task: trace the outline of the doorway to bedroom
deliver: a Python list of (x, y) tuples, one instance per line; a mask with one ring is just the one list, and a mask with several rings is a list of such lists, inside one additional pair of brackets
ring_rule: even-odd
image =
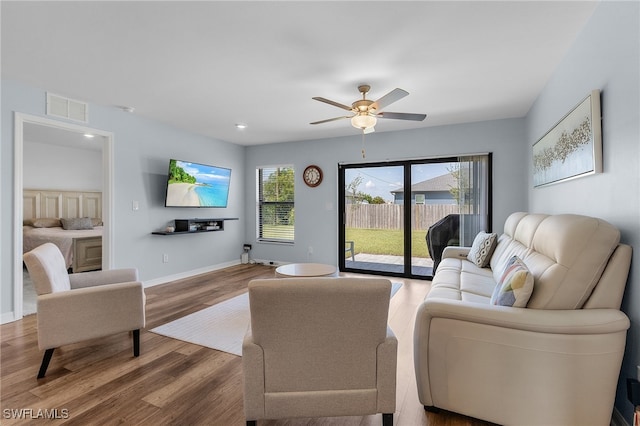
[[(98, 221), (106, 223), (110, 215), (112, 194), (111, 190), (112, 134), (99, 130), (39, 117), (34, 117), (16, 113), (15, 140), (15, 207), (16, 227), (14, 239), (16, 249), (14, 275), (14, 317), (18, 319), (35, 312), (35, 291), (22, 262), (22, 254), (31, 244), (23, 234), (23, 228), (46, 232), (47, 229), (24, 226), (24, 220), (39, 218), (82, 217), (91, 217), (95, 228), (89, 232), (100, 233), (99, 237), (75, 239), (83, 243), (92, 241), (91, 253), (97, 253), (98, 257), (90, 260), (95, 264), (90, 267), (74, 265), (78, 271), (107, 267), (110, 263), (110, 227), (102, 226)], [(66, 245), (70, 246), (66, 260), (72, 265), (72, 245), (63, 241), (61, 251), (66, 249)], [(49, 227), (48, 220), (37, 222), (39, 227), (44, 223)]]

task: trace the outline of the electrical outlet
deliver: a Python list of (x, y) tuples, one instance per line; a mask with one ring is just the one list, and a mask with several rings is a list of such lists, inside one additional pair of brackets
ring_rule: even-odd
[(162, 262), (164, 263), (168, 263), (169, 262), (169, 258), (168, 254), (164, 253), (166, 254), (163, 254), (162, 258)]
[(243, 246), (243, 250), (250, 250), (252, 249), (252, 245), (250, 244), (244, 244)]
[(308, 248), (308, 255), (312, 255), (313, 253), (313, 248), (314, 247), (310, 246)]

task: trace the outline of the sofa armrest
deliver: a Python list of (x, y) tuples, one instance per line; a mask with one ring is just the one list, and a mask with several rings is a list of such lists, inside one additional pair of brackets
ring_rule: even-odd
[(38, 340), (40, 349), (54, 348), (63, 345), (125, 331), (129, 331), (143, 328), (145, 324), (145, 297), (142, 282), (130, 282), (94, 287), (82, 288), (68, 291), (51, 293), (38, 296), (37, 303)]
[(101, 285), (119, 283), (138, 281), (138, 272), (136, 268), (124, 268), (122, 269), (116, 269), (69, 274), (70, 285), (72, 289), (76, 289)]
[(447, 246), (444, 250), (442, 255), (442, 259), (449, 258), (467, 258), (467, 256), (470, 251), (471, 247), (451, 246)]
[(243, 394), (244, 402), (244, 412), (247, 420), (255, 420), (264, 418), (265, 414), (265, 408), (264, 395), (265, 391), (264, 370), (264, 353), (262, 347), (254, 343), (250, 327), (246, 333), (243, 342), (242, 354), (243, 384), (244, 390)]
[(629, 319), (621, 310), (612, 309), (545, 310), (518, 308), (482, 304), (435, 298), (427, 298), (419, 308), (416, 321), (420, 320), (428, 323), (433, 318), (447, 318), (500, 327), (541, 333), (560, 334), (600, 334), (613, 333), (628, 329), (630, 325)]
[[(567, 351), (585, 354), (584, 359), (602, 350), (601, 343), (609, 347), (607, 357), (622, 357), (626, 331), (631, 324), (624, 312), (614, 309), (545, 310), (496, 306), (438, 298), (427, 297), (417, 310), (414, 332), (414, 367), (417, 379), (419, 400), (426, 406), (438, 405), (433, 395), (436, 388), (432, 388), (432, 374), (442, 367), (441, 359), (448, 359), (444, 352), (452, 350), (443, 340), (456, 339), (478, 342), (474, 347), (475, 351), (488, 348), (496, 348), (497, 353), (507, 354), (507, 347), (526, 347), (527, 353), (544, 354), (550, 364), (560, 368), (567, 359)], [(491, 368), (500, 369), (499, 360), (485, 355), (491, 361)], [(486, 361), (482, 368), (489, 368)], [(450, 332), (455, 327), (456, 333)]]
[(396, 410), (396, 384), (397, 362), (397, 352), (398, 342), (396, 337), (390, 327), (387, 327), (387, 333), (385, 341), (378, 346), (377, 351), (377, 387), (378, 391), (377, 400), (377, 406), (378, 412), (387, 413), (394, 413)]

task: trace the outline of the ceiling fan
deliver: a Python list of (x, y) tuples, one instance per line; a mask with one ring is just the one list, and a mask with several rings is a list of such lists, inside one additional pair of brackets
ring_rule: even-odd
[(321, 97), (313, 97), (312, 99), (338, 107), (353, 113), (353, 115), (344, 116), (313, 122), (309, 124), (315, 125), (343, 119), (351, 119), (352, 126), (363, 131), (363, 133), (368, 133), (373, 132), (378, 118), (407, 120), (416, 121), (421, 121), (426, 118), (426, 114), (403, 113), (391, 112), (382, 112), (383, 108), (407, 96), (409, 93), (399, 88), (393, 90), (375, 101), (373, 101), (365, 98), (370, 89), (370, 85), (361, 85), (357, 88), (362, 95), (362, 99), (355, 101), (349, 106)]

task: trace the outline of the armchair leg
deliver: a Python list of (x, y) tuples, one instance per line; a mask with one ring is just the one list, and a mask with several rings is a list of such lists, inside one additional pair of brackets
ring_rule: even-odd
[(426, 406), (425, 404), (424, 409), (427, 412), (435, 413), (439, 413), (440, 411), (440, 409), (434, 406)]
[(140, 331), (141, 330), (137, 329), (133, 331), (133, 347), (134, 357), (138, 357), (140, 353)]
[(382, 414), (383, 426), (393, 426), (393, 413), (384, 413)]
[(47, 369), (53, 354), (55, 348), (49, 348), (51, 349), (46, 349), (44, 355), (38, 374), (37, 378), (39, 379), (44, 378)]
[(254, 419), (253, 421), (251, 420), (247, 420), (246, 422), (246, 426), (256, 426), (257, 424), (257, 423)]

